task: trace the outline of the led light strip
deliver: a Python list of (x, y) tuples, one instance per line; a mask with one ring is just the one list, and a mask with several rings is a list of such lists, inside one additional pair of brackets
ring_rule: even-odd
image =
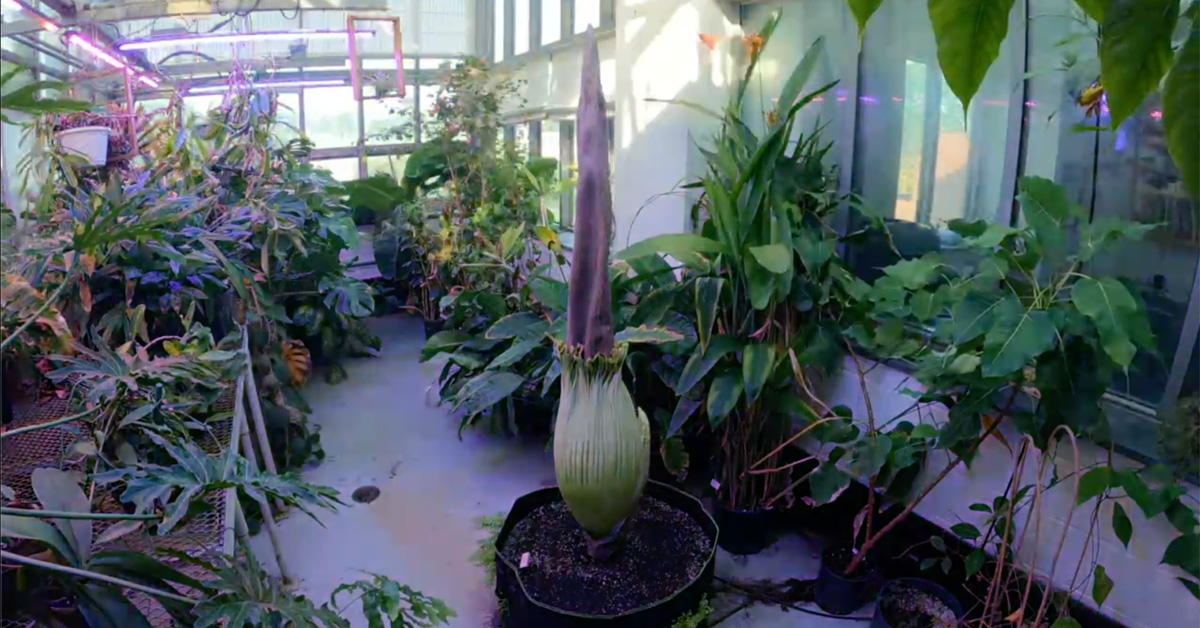
[(28, 6), (16, 0), (2, 0), (3, 7), (18, 12), (27, 13), (38, 19), (44, 30), (48, 32), (57, 32), (61, 27), (52, 20)]
[[(115, 69), (123, 70), (131, 75), (135, 75), (135, 69), (128, 64), (107, 51), (97, 46), (78, 33), (72, 33), (67, 37), (68, 43), (76, 45), (82, 48)], [(145, 75), (137, 74), (136, 77), (139, 82), (151, 88), (159, 88), (159, 82)]]
[[(123, 42), (117, 48), (122, 51), (143, 50), (155, 48), (176, 47), (204, 44), (214, 44), (304, 39), (348, 39), (349, 31), (345, 30), (322, 31), (312, 30), (294, 30), (292, 31), (283, 31), (248, 33), (232, 33), (200, 34), (177, 37), (169, 37)], [(355, 38), (368, 38), (374, 36), (374, 31), (366, 30), (355, 30)]]
[[(318, 80), (315, 79), (311, 80), (295, 80), (267, 81), (255, 83), (251, 87), (289, 88), (292, 87), (318, 87), (345, 86), (345, 81), (336, 79)], [(218, 93), (225, 92), (231, 88), (227, 85), (216, 85), (212, 86), (204, 86), (192, 88), (187, 91), (188, 94), (201, 94)]]

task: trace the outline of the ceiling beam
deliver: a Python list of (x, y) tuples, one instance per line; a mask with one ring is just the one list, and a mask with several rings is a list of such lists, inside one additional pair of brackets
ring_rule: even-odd
[[(61, 24), (64, 28), (75, 26), (194, 15), (211, 15), (241, 11), (293, 11), (297, 5), (297, 0), (259, 0), (256, 5), (254, 0), (169, 0), (160, 2), (142, 1), (105, 6), (74, 12), (73, 16), (63, 12)], [(374, 11), (389, 11), (387, 0), (299, 0), (301, 10)], [(4, 24), (3, 37), (44, 30), (39, 20), (24, 19)], [(74, 7), (66, 1), (65, 5)]]

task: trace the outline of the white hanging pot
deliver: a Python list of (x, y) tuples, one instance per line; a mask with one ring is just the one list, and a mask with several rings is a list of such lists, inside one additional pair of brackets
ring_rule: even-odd
[(103, 166), (107, 162), (110, 128), (102, 126), (87, 126), (60, 131), (57, 136), (62, 149), (65, 153), (81, 157), (91, 166)]

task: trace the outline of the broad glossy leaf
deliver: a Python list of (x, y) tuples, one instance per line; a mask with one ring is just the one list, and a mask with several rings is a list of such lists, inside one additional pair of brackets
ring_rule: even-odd
[(567, 287), (565, 282), (542, 276), (535, 276), (530, 279), (529, 286), (535, 299), (549, 310), (562, 313), (566, 312), (568, 297)]
[(682, 340), (685, 336), (666, 327), (642, 325), (644, 326), (626, 328), (614, 335), (614, 341), (618, 343), (639, 344), (663, 344)]
[(1077, 503), (1082, 504), (1091, 499), (1101, 495), (1112, 485), (1113, 478), (1111, 468), (1107, 466), (1102, 466), (1090, 470), (1082, 475), (1079, 481), (1078, 497)]
[(1179, 536), (1170, 543), (1164, 553), (1161, 563), (1179, 567), (1194, 577), (1200, 578), (1200, 535), (1192, 533)]
[(730, 336), (715, 336), (708, 349), (697, 348), (686, 363), (680, 376), (675, 391), (677, 395), (684, 395), (700, 382), (720, 359), (730, 352), (740, 350), (742, 345), (740, 341)]
[(773, 369), (775, 361), (775, 346), (767, 343), (752, 342), (744, 348), (742, 364), (744, 389), (746, 394), (747, 403), (753, 403), (757, 399)]
[(1071, 296), (1072, 302), (1079, 311), (1093, 321), (1100, 336), (1101, 342), (1106, 353), (1116, 364), (1127, 368), (1131, 363), (1136, 352), (1136, 348), (1130, 338), (1125, 323), (1128, 316), (1139, 311), (1137, 303), (1122, 283), (1115, 278), (1107, 277), (1099, 280), (1089, 277), (1085, 277), (1078, 280), (1073, 287)]
[[(91, 504), (73, 476), (59, 469), (43, 467), (32, 470), (31, 483), (35, 494), (43, 509), (83, 513), (91, 512)], [(92, 522), (88, 520), (76, 520), (54, 519), (54, 524), (70, 544), (79, 560), (84, 563), (90, 559), (93, 535)]]
[(939, 293), (932, 292), (927, 290), (918, 290), (911, 298), (910, 306), (913, 314), (918, 320), (924, 322), (932, 319), (940, 313), (942, 305), (941, 306)]
[(978, 368), (982, 361), (980, 356), (972, 353), (964, 353), (956, 356), (947, 369), (948, 373), (962, 375), (970, 373), (974, 371)]
[(962, 103), (965, 111), (982, 83), (989, 69), (998, 56), (1001, 44), (1008, 35), (1009, 15), (1016, 0), (929, 0), (928, 10), (937, 46), (939, 63), (946, 82)]
[(1200, 109), (1197, 105), (1200, 100), (1200, 20), (1193, 21), (1189, 37), (1177, 56), (1175, 64), (1168, 75), (1163, 86), (1162, 105), (1162, 122), (1166, 133), (1168, 149), (1186, 187), (1193, 197), (1200, 196), (1200, 139)]
[(695, 297), (697, 317), (697, 329), (700, 346), (702, 350), (708, 347), (720, 299), (721, 292), (725, 282), (724, 278), (701, 277), (695, 281)]
[(675, 436), (687, 421), (703, 403), (697, 400), (693, 400), (685, 396), (681, 396), (672, 415), (668, 426), (663, 435), (664, 440)]
[(490, 370), (505, 368), (517, 363), (535, 349), (543, 345), (542, 339), (538, 339), (522, 340), (518, 340), (512, 343), (507, 349), (497, 356), (488, 364), (487, 369)]
[(1120, 503), (1114, 503), (1114, 508), (1112, 520), (1112, 528), (1117, 537), (1127, 550), (1133, 531), (1132, 524), (1124, 509)]
[(985, 552), (981, 549), (974, 549), (964, 560), (964, 567), (967, 577), (969, 578), (979, 572), (985, 564), (986, 556)]
[(1070, 216), (1070, 208), (1065, 188), (1046, 178), (1027, 176), (1020, 179), (1018, 199), (1021, 205), (1021, 214), (1034, 232), (1037, 240), (1047, 252), (1061, 251), (1065, 245), (1065, 234), (1063, 223)]
[(885, 274), (900, 281), (904, 288), (911, 290), (916, 290), (924, 287), (937, 278), (942, 264), (938, 256), (931, 254), (919, 258), (901, 261), (882, 269)]
[(850, 470), (859, 477), (870, 477), (878, 474), (888, 460), (888, 456), (892, 449), (893, 442), (891, 438), (885, 435), (868, 435), (856, 442), (851, 454)]
[(1107, 7), (1111, 0), (1075, 0), (1075, 2), (1085, 13), (1099, 24), (1103, 23)]
[(674, 307), (680, 291), (676, 285), (669, 285), (665, 287), (655, 289), (639, 301), (628, 322), (632, 326), (639, 326), (644, 325), (655, 326), (660, 324), (667, 313)]
[[(1110, 0), (1105, 12), (1100, 41), (1101, 81), (1105, 89), (1113, 128), (1120, 126), (1122, 122), (1135, 112), (1149, 94), (1156, 90), (1173, 62), (1171, 39), (1179, 16), (1180, 2), (1176, 0)], [(1194, 107), (1194, 102), (1187, 105)]]
[(827, 504), (835, 500), (849, 485), (850, 477), (839, 470), (833, 462), (826, 461), (821, 463), (820, 467), (814, 472), (810, 478), (811, 495), (814, 502), (818, 505)]
[(473, 378), (466, 383), (456, 396), (456, 411), (462, 410), (467, 416), (475, 415), (488, 409), (510, 396), (525, 383), (525, 379), (517, 374), (505, 371), (489, 370)]
[[(508, 315), (496, 321), (484, 334), (485, 338), (493, 340), (501, 340), (511, 338), (518, 338), (527, 339), (531, 337), (527, 330), (534, 328), (540, 325), (545, 325), (545, 321), (539, 316), (531, 312), (520, 312)], [(430, 343), (441, 333), (430, 339)], [(543, 326), (542, 332), (546, 331)]]
[(749, 247), (749, 251), (759, 265), (774, 274), (782, 274), (788, 272), (791, 268), (792, 250), (780, 244), (769, 244), (767, 245)]
[(847, 0), (850, 9), (855, 18), (858, 28), (859, 37), (862, 37), (869, 19), (873, 14), (881, 5), (884, 0)]
[(1004, 299), (994, 294), (970, 293), (963, 300), (952, 308), (951, 313), (952, 323), (951, 327), (954, 343), (961, 344), (968, 342), (987, 332), (991, 325), (997, 309), (1004, 303)]
[(816, 274), (832, 257), (835, 251), (837, 243), (835, 239), (824, 239), (816, 232), (807, 229), (797, 233), (793, 240), (793, 244), (805, 267), (810, 274)]
[(1094, 569), (1093, 578), (1092, 593), (1093, 599), (1098, 606), (1102, 606), (1111, 592), (1114, 585), (1113, 581), (1107, 574), (1104, 565), (1097, 564)]
[(720, 242), (692, 234), (666, 234), (640, 241), (617, 253), (616, 260), (630, 260), (660, 253), (669, 255), (689, 267), (701, 268), (706, 267), (710, 258), (726, 250)]
[(151, 628), (151, 624), (121, 590), (115, 587), (94, 582), (88, 582), (78, 589), (77, 603), (79, 611), (90, 628)]
[(718, 426), (735, 406), (743, 393), (743, 376), (741, 372), (730, 369), (716, 377), (711, 384), (707, 400), (707, 409), (710, 425)]
[(1083, 228), (1080, 238), (1079, 259), (1086, 262), (1090, 260), (1110, 245), (1125, 238), (1139, 239), (1160, 225), (1154, 224), (1147, 224), (1108, 217), (1103, 217), (1097, 219)]
[(452, 352), (461, 345), (471, 340), (471, 336), (465, 332), (454, 330), (446, 330), (438, 333), (428, 339), (421, 351), (421, 362), (427, 361), (436, 355), (443, 352)]
[(45, 543), (62, 557), (66, 564), (74, 566), (81, 566), (82, 564), (72, 544), (56, 526), (39, 519), (30, 517), (8, 516), (0, 517), (0, 536), (28, 539)]
[(1041, 310), (1028, 309), (1014, 296), (1008, 295), (996, 309), (992, 325), (985, 337), (982, 367), (984, 377), (1002, 377), (1022, 369), (1036, 358), (1053, 347), (1055, 343), (1055, 328), (1049, 314)]

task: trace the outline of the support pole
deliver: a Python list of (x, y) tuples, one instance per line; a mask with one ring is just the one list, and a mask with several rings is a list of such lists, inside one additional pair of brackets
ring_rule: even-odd
[[(225, 488), (225, 497), (223, 527), (223, 552), (226, 556), (234, 557), (236, 553), (235, 527), (236, 512), (238, 505), (238, 499), (236, 487)], [(238, 377), (235, 396), (235, 409), (231, 427), (231, 431), (228, 454), (231, 459), (236, 456), (244, 421), (244, 414), (242, 400), (245, 393), (245, 381), (243, 377)]]
[[(265, 422), (254, 376), (248, 341), (249, 334), (247, 329), (243, 328), (243, 351), (246, 363), (245, 395), (248, 399), (259, 451), (263, 454), (263, 465), (267, 472), (273, 475), (278, 475), (265, 425)], [(281, 512), (285, 509), (282, 501), (277, 498), (274, 504), (276, 509)], [(250, 427), (246, 426), (242, 432), (248, 432)], [(239, 398), (239, 407), (243, 407), (240, 400)]]

